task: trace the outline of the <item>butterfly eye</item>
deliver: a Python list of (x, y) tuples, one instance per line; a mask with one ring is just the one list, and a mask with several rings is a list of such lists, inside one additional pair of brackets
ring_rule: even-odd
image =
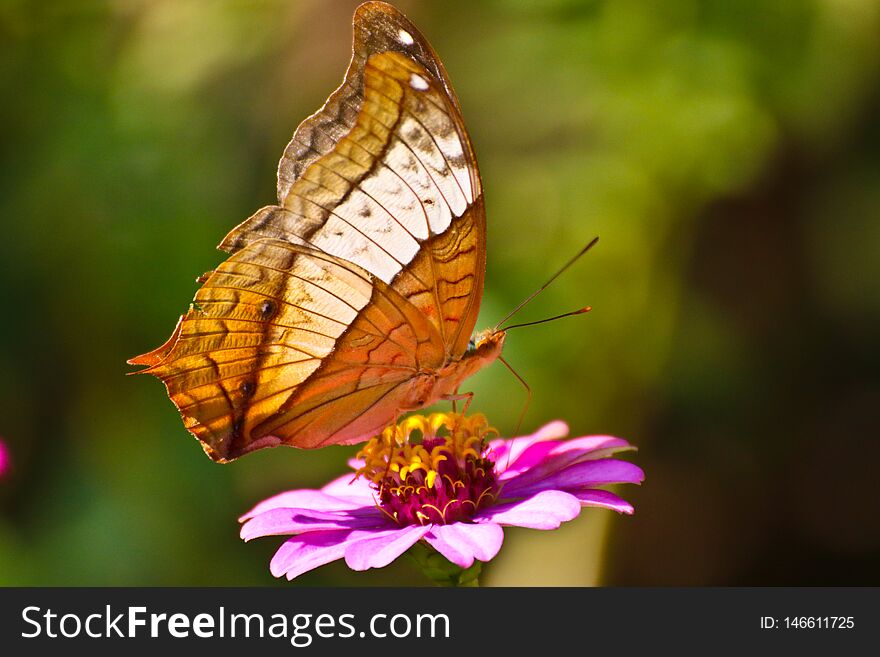
[(476, 344), (474, 339), (473, 337), (469, 340), (468, 344), (467, 349), (468, 352), (472, 352), (476, 350)]

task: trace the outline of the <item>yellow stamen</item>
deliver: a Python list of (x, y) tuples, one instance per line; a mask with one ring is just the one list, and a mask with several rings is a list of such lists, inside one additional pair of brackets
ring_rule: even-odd
[[(365, 463), (357, 472), (358, 476), (364, 476), (377, 485), (389, 476), (401, 484), (411, 475), (418, 471), (423, 471), (425, 485), (431, 489), (439, 475), (440, 463), (452, 459), (462, 465), (467, 458), (480, 459), (486, 441), (498, 434), (481, 413), (469, 417), (451, 413), (435, 413), (427, 416), (413, 415), (394, 425), (388, 427), (363, 446), (358, 455)], [(438, 439), (444, 440), (427, 451), (423, 444), (426, 440), (433, 441)], [(414, 432), (421, 433), (422, 443), (409, 443)]]

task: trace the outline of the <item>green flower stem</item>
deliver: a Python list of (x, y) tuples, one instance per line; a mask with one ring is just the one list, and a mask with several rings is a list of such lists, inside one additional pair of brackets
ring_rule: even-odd
[(479, 576), (481, 572), (482, 563), (476, 560), (470, 568), (464, 569), (452, 563), (427, 544), (420, 542), (412, 547), (406, 554), (422, 571), (426, 576), (438, 586), (455, 587), (479, 587)]

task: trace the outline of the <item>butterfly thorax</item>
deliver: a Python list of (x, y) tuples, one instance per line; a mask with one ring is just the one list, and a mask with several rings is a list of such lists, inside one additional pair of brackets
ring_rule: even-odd
[(431, 393), (431, 398), (435, 401), (455, 394), (463, 381), (494, 361), (501, 355), (506, 332), (488, 329), (473, 335), (465, 352), (460, 359), (452, 361), (436, 372), (436, 382)]

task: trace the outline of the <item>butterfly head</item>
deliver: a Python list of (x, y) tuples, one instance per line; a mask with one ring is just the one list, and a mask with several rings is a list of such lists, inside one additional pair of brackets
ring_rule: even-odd
[(494, 360), (500, 355), (506, 335), (506, 331), (492, 328), (474, 333), (469, 341), (465, 356), (468, 357), (474, 357), (490, 361)]

